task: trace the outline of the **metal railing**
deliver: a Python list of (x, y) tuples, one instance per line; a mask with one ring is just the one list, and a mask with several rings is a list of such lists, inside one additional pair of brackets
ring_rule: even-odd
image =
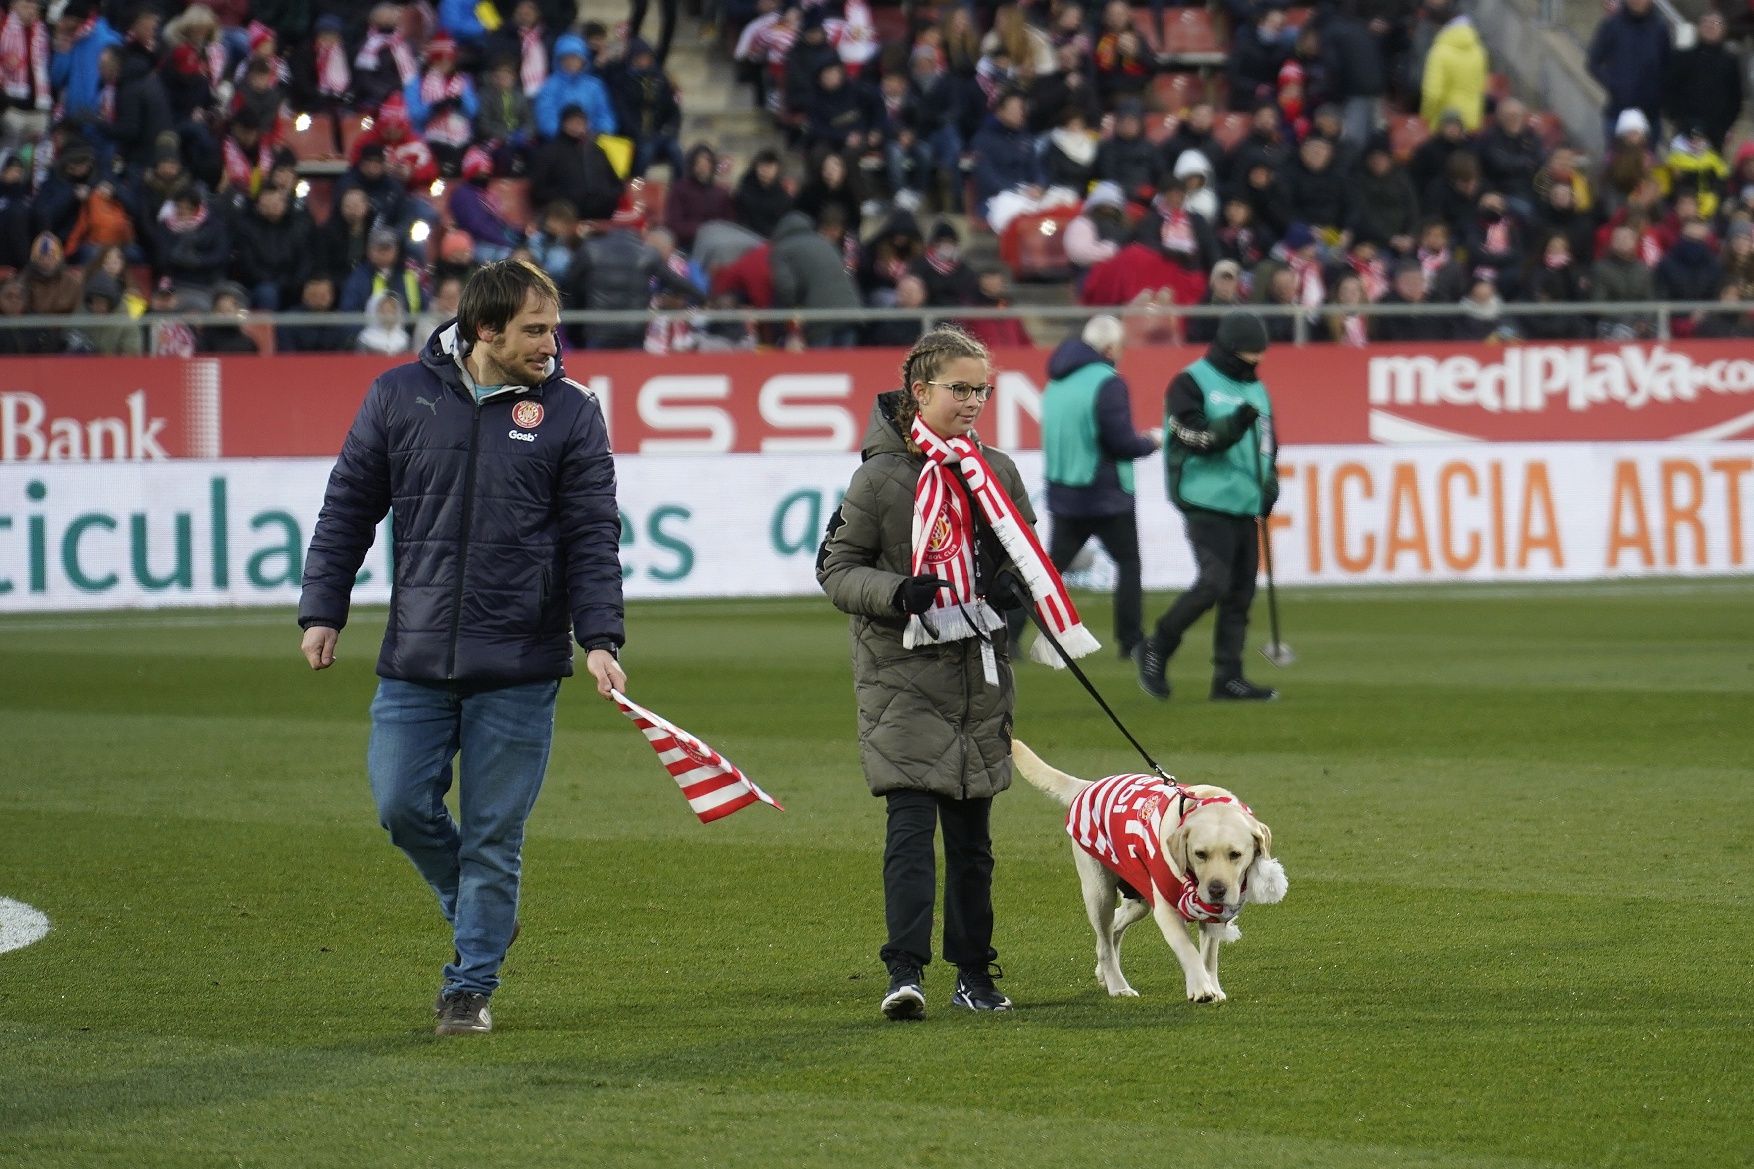
[[(1494, 318), (1476, 318), (1456, 303), (1368, 304), (1310, 309), (1293, 305), (1048, 306), (819, 309), (696, 309), (596, 312), (569, 310), (559, 314), (563, 325), (645, 326), (657, 320), (684, 322), (697, 329), (716, 324), (849, 325), (916, 320), (924, 328), (945, 321), (1013, 320), (1066, 326), (1068, 333), (1096, 315), (1111, 315), (1135, 322), (1158, 323), (1221, 318), (1232, 311), (1247, 310), (1263, 317), (1292, 320), (1294, 344), (1309, 344), (1311, 328), (1330, 314), (1357, 315), (1367, 318), (1418, 317), (1515, 321), (1539, 317), (1575, 317), (1643, 322), (1651, 326), (1651, 340), (1671, 340), (1673, 320), (1682, 316), (1740, 317), (1754, 313), (1754, 302), (1703, 301), (1579, 302), (1505, 302)], [(227, 326), (243, 328), (321, 326), (357, 329), (376, 322), (365, 312), (251, 311), (240, 314), (201, 312), (129, 317), (118, 314), (80, 314), (0, 316), (0, 330), (32, 329), (66, 331), (177, 323), (194, 327)]]

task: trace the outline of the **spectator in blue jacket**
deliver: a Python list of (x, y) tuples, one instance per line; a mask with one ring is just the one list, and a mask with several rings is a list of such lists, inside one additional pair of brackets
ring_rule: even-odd
[(50, 81), (53, 91), (62, 97), (61, 117), (65, 119), (96, 118), (100, 116), (100, 92), (102, 85), (99, 62), (104, 49), (124, 44), (124, 38), (102, 16), (94, 14), (95, 5), (85, 2), (68, 4), (56, 24), (50, 70)]
[[(436, 894), (455, 944), (436, 1005), (438, 1035), (482, 1034), (492, 1030), (489, 1002), (507, 949), (516, 937), (522, 841), (549, 759), (560, 679), (573, 674), (573, 638), (586, 650), (586, 667), (604, 698), (627, 685), (616, 655), (625, 640), (615, 470), (599, 401), (563, 376), (557, 345), (559, 294), (549, 277), (520, 260), (478, 269), (462, 290), (457, 319), (434, 333), (415, 362), (394, 367), (373, 381), (336, 462), (305, 562), (299, 617), (302, 653), (314, 671), (332, 666), (356, 576), (386, 514), (392, 515), (394, 581), (390, 617), (378, 660), (367, 768), (381, 823)], [(460, 763), (463, 788), (455, 820), (442, 800), (452, 783), (453, 763)]]
[(1664, 17), (1654, 9), (1653, 0), (1624, 0), (1619, 8), (1604, 18), (1598, 26), (1588, 49), (1589, 73), (1606, 89), (1607, 99), (1604, 109), (1604, 141), (1613, 142), (1615, 124), (1622, 109), (1638, 108), (1648, 120), (1653, 140), (1659, 140), (1664, 84), (1668, 71), (1671, 46), (1669, 31)]
[(555, 68), (536, 95), (535, 111), (538, 134), (544, 138), (551, 138), (559, 134), (562, 111), (571, 106), (578, 106), (584, 111), (595, 133), (616, 134), (618, 123), (605, 86), (601, 80), (586, 69), (587, 52), (584, 39), (570, 34), (557, 39), (554, 50)]
[(481, 21), (478, 12), (480, 5), (477, 0), (438, 0), (437, 15), (439, 26), (460, 44), (468, 49), (472, 58), (481, 47), (488, 31)]
[(1026, 130), (1027, 106), (1022, 93), (1008, 92), (1002, 96), (994, 108), (992, 117), (975, 136), (971, 146), (976, 159), (975, 182), (977, 196), (983, 207), (996, 196), (1006, 191), (1019, 190), (1032, 198), (1039, 196), (1044, 177), (1034, 140)]
[(485, 263), (508, 259), (514, 247), (524, 242), (522, 234), (508, 223), (488, 188), (494, 170), (491, 156), (481, 146), (472, 146), (464, 153), (460, 169), (462, 181), (452, 189), (449, 210), (455, 224), (473, 238), (475, 258)]

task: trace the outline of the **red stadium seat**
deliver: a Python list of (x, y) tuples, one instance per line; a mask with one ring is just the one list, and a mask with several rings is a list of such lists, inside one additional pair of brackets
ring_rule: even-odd
[(1288, 28), (1301, 29), (1309, 22), (1313, 14), (1313, 9), (1309, 7), (1290, 7), (1285, 10), (1285, 23)]
[[(1160, 43), (1164, 38), (1159, 35), (1154, 14), (1149, 7), (1133, 7), (1132, 12), (1132, 21), (1134, 29), (1153, 52), (1161, 51)], [(1166, 13), (1165, 22), (1166, 26), (1171, 18)]]
[(299, 161), (327, 161), (341, 158), (334, 116), (328, 111), (305, 115), (297, 115), (289, 120), (283, 120), (283, 143)]
[(1389, 118), (1389, 137), (1391, 149), (1395, 157), (1404, 163), (1413, 153), (1429, 136), (1429, 130), (1422, 118), (1414, 114), (1392, 114)]
[(1204, 80), (1197, 74), (1186, 72), (1161, 73), (1153, 79), (1150, 89), (1150, 108), (1164, 113), (1179, 114), (1195, 101), (1201, 100), (1206, 96)]
[(911, 45), (913, 38), (909, 33), (907, 14), (904, 8), (897, 6), (872, 6), (872, 20), (881, 45)]
[(1213, 135), (1215, 141), (1224, 152), (1230, 152), (1249, 132), (1251, 119), (1249, 114), (1230, 110), (1220, 115), (1214, 122)]
[(336, 119), (341, 145), (342, 157), (351, 159), (354, 142), (364, 133), (366, 128), (364, 124), (368, 116), (352, 113), (343, 113)]
[(1488, 76), (1485, 92), (1487, 96), (1495, 102), (1504, 100), (1512, 95), (1512, 83), (1507, 75), (1500, 73), (1493, 73)]
[(272, 324), (260, 321), (249, 321), (240, 326), (240, 332), (256, 341), (259, 356), (273, 356), (276, 352), (276, 331)]
[(1212, 13), (1203, 8), (1182, 8), (1166, 14), (1164, 52), (1171, 55), (1200, 55), (1223, 54), (1226, 49)]
[(1145, 125), (1145, 138), (1155, 145), (1160, 145), (1174, 134), (1181, 120), (1176, 114), (1148, 115)]
[(1000, 241), (1000, 257), (1018, 280), (1048, 282), (1065, 280), (1070, 275), (1071, 267), (1064, 248), (1063, 237), (1065, 226), (1078, 215), (1076, 208), (1061, 208), (1044, 214), (1019, 216), (1008, 225)]

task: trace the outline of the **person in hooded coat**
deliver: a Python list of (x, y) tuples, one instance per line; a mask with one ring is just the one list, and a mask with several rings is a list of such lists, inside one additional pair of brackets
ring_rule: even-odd
[[(996, 989), (990, 817), (993, 798), (1010, 785), (1011, 728), (1015, 699), (1009, 640), (1002, 621), (981, 635), (947, 636), (907, 648), (905, 636), (912, 615), (925, 614), (938, 599), (937, 576), (914, 572), (913, 534), (916, 491), (928, 462), (911, 433), (916, 419), (939, 438), (968, 437), (985, 403), (991, 368), (985, 348), (955, 328), (939, 328), (920, 338), (903, 361), (903, 387), (878, 396), (862, 446), (862, 460), (830, 520), (817, 560), (816, 579), (836, 608), (850, 617), (860, 763), (870, 792), (886, 802), (887, 822), (883, 872), (887, 937), (879, 952), (890, 978), (880, 1009), (891, 1021), (924, 1018), (923, 970), (931, 961), (936, 874), (935, 835), (942, 828), (945, 870), (942, 957), (959, 970), (953, 1005), (983, 1012), (1009, 1009), (1011, 1001)], [(967, 547), (974, 561), (964, 609), (1008, 610), (997, 573), (1006, 559), (994, 542), (949, 531), (939, 539), (946, 552)], [(1036, 521), (1023, 481), (1008, 455), (984, 445), (981, 452), (1024, 523)], [(982, 396), (956, 400), (953, 392), (973, 388)]]

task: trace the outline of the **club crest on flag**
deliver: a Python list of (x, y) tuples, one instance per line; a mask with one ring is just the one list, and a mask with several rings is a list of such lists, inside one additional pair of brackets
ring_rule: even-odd
[(620, 709), (639, 727), (665, 767), (677, 783), (695, 814), (704, 824), (725, 817), (753, 803), (763, 802), (783, 812), (783, 807), (744, 775), (738, 767), (704, 742), (616, 691), (613, 696)]
[(532, 429), (539, 425), (544, 416), (544, 407), (537, 401), (525, 400), (514, 404), (512, 411), (512, 419), (515, 425), (522, 429)]

